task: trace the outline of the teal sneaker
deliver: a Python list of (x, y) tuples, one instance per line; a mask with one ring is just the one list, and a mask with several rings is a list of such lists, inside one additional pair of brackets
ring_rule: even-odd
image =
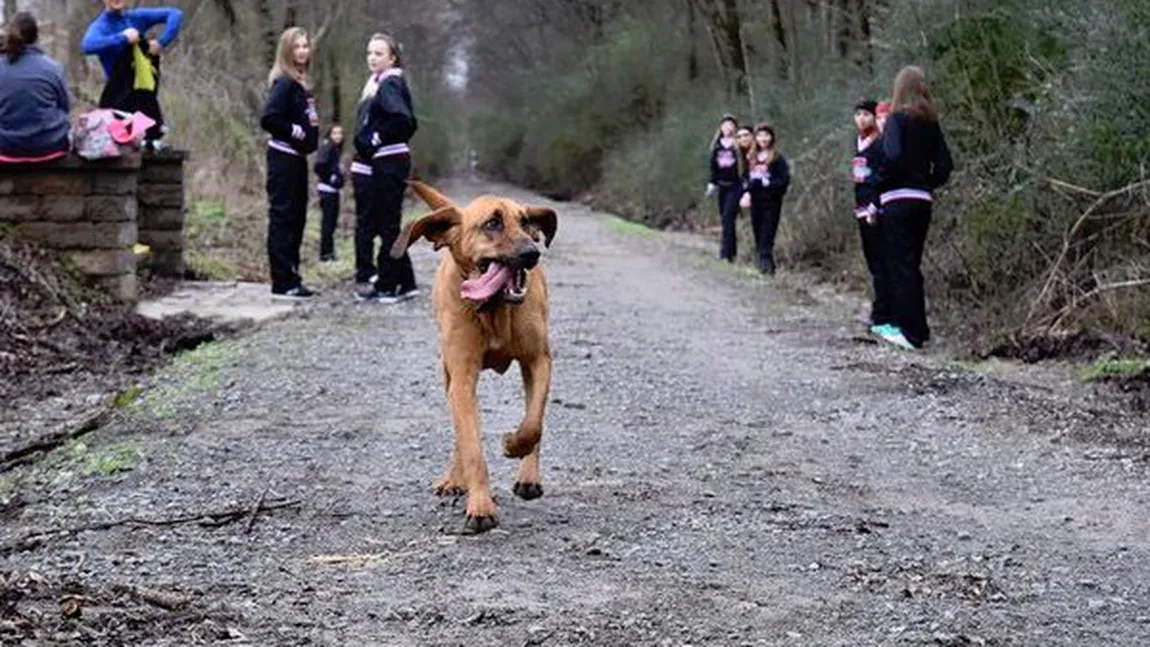
[(902, 331), (898, 328), (894, 326), (887, 326), (880, 335), (881, 338), (891, 344), (906, 350), (916, 350), (916, 347), (908, 341)]
[(881, 324), (877, 325), (871, 325), (869, 328), (870, 332), (876, 336), (882, 337), (889, 329), (893, 328), (893, 326), (889, 324)]

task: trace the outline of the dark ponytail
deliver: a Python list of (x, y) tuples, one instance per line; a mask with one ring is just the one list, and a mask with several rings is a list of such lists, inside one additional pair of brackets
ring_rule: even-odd
[(38, 39), (38, 25), (34, 17), (30, 13), (22, 12), (16, 14), (8, 26), (5, 47), (5, 53), (10, 63), (15, 63), (26, 51), (27, 47), (36, 43)]

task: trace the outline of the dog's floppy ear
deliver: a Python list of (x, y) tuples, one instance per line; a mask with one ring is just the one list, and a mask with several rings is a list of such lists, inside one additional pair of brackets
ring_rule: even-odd
[(393, 245), (390, 254), (393, 259), (398, 259), (402, 257), (410, 245), (422, 238), (426, 238), (433, 244), (435, 251), (449, 244), (453, 229), (461, 223), (461, 216), (456, 207), (450, 205), (439, 209), (407, 225), (403, 229)]
[(545, 245), (549, 247), (557, 231), (557, 215), (555, 211), (549, 208), (528, 206), (525, 209), (527, 226), (535, 230), (543, 233), (545, 241)]
[(433, 211), (441, 209), (445, 207), (454, 206), (454, 202), (432, 187), (418, 180), (410, 179), (407, 182), (415, 194), (427, 204)]

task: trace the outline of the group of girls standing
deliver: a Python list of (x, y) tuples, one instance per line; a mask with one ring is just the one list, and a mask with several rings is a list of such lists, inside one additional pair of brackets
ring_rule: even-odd
[[(867, 322), (872, 333), (887, 342), (906, 349), (919, 349), (930, 340), (921, 264), (932, 215), (933, 191), (947, 183), (953, 163), (922, 68), (908, 65), (896, 75), (891, 102), (862, 101), (856, 104), (854, 116), (858, 136), (851, 165), (856, 197), (854, 214), (858, 222), (862, 246), (873, 285), (873, 300)], [(767, 123), (756, 127), (740, 126), (733, 116), (724, 114), (711, 147), (709, 196), (717, 194), (722, 226), (720, 258), (734, 263), (737, 251), (736, 220), (741, 208), (750, 208), (759, 269), (765, 274), (773, 274), (776, 267), (773, 251), (783, 200), (791, 179), (787, 159), (777, 151), (775, 130)]]
[[(406, 253), (396, 261), (389, 253), (400, 232), (403, 199), (411, 166), (409, 142), (418, 127), (409, 90), (404, 79), (401, 50), (393, 37), (377, 33), (369, 39), (366, 56), (369, 73), (358, 104), (352, 141), (356, 152), (351, 166), (356, 212), (356, 283), (369, 286), (356, 297), (367, 302), (394, 303), (418, 296), (412, 264)], [(303, 283), (299, 269), (309, 192), (307, 157), (319, 147), (319, 117), (308, 71), (312, 56), (307, 32), (294, 26), (283, 32), (269, 80), (271, 87), (260, 125), (270, 135), (267, 154), (267, 190), (269, 210), (267, 245), (272, 282), (271, 291), (274, 298), (305, 299), (317, 294)], [(342, 127), (332, 126), (315, 169), (320, 178), (321, 207), (325, 208), (321, 260), (334, 259), (332, 236), (338, 211), (338, 197), (332, 202), (344, 180), (337, 158), (343, 139)], [(377, 259), (373, 259), (375, 238), (381, 238)]]
[(740, 126), (732, 115), (723, 115), (711, 147), (710, 176), (706, 194), (711, 197), (717, 193), (722, 227), (720, 258), (734, 263), (737, 253), (736, 219), (742, 208), (749, 208), (756, 249), (757, 264), (762, 274), (774, 274), (776, 267), (773, 250), (781, 215), (782, 203), (790, 183), (789, 165), (785, 157), (779, 153), (776, 144), (776, 132), (770, 124), (762, 123), (754, 127)]
[(947, 182), (953, 167), (952, 159), (923, 70), (915, 65), (902, 68), (896, 78), (891, 102), (863, 101), (856, 105), (854, 118), (858, 133), (852, 167), (856, 201), (854, 214), (859, 224), (862, 246), (873, 285), (873, 300), (868, 321), (871, 332), (884, 341), (905, 349), (919, 349), (930, 340), (921, 264), (932, 215), (933, 192)]

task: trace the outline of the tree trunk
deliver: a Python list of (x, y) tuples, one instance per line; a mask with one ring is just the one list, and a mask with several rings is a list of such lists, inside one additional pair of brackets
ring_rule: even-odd
[(7, 25), (18, 11), (16, 0), (4, 0), (3, 9), (3, 22)]
[(272, 18), (270, 4), (270, 0), (257, 0), (257, 11), (261, 21), (263, 29), (263, 37), (265, 49), (265, 66), (270, 69), (275, 64), (278, 37)]
[(855, 14), (848, 5), (851, 0), (835, 0), (835, 18), (836, 32), (835, 36), (836, 52), (841, 59), (849, 59), (852, 53), (857, 50), (857, 33)]
[(701, 9), (709, 22), (709, 31), (714, 42), (719, 61), (724, 70), (728, 93), (731, 98), (746, 96), (748, 91), (748, 78), (741, 33), (741, 23), (736, 0), (698, 0)]
[(699, 64), (697, 48), (698, 38), (696, 29), (696, 12), (693, 0), (686, 0), (687, 8), (687, 22), (689, 46), (688, 61), (688, 80), (693, 81), (697, 80), (699, 76)]
[(853, 7), (852, 16), (858, 31), (858, 65), (869, 74), (873, 74), (873, 53), (871, 45), (872, 32), (871, 28), (870, 9), (867, 0), (852, 0)]
[(780, 79), (787, 80), (790, 75), (789, 63), (790, 57), (790, 48), (788, 44), (787, 30), (784, 23), (784, 17), (778, 0), (770, 0), (772, 19), (772, 23), (774, 35), (780, 49), (779, 55), (777, 58), (777, 69)]
[(340, 66), (334, 48), (329, 48), (329, 55), (331, 87), (330, 89), (331, 93), (332, 123), (342, 123), (342, 86), (340, 74)]
[(284, 17), (284, 29), (289, 29), (287, 28), (298, 26), (300, 17), (298, 3), (296, 0), (288, 0), (286, 3)]

